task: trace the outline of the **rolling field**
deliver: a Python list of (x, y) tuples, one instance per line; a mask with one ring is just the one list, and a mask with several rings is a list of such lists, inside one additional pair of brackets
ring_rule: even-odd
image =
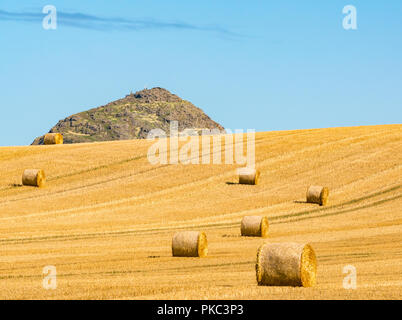
[[(139, 140), (68, 145), (15, 147), (0, 147), (0, 299), (402, 299), (402, 124), (362, 127), (266, 132), (256, 134), (256, 166), (261, 172), (260, 184), (256, 186), (238, 185), (236, 171), (239, 165), (150, 165), (146, 154), (153, 141)], [(318, 262), (317, 284), (314, 288), (258, 287), (255, 278), (256, 250), (264, 241), (281, 242), (309, 242), (315, 250)], [(207, 232), (210, 254), (205, 259), (171, 257), (171, 238), (177, 230), (198, 230)], [(268, 215), (271, 235), (266, 239), (240, 237), (240, 221), (244, 215)], [(305, 203), (305, 194), (308, 186), (313, 184), (328, 186), (330, 190), (329, 206), (324, 207)], [(47, 186), (43, 189), (21, 186), (21, 175), (25, 168), (40, 168), (46, 170)], [(57, 267), (57, 290), (44, 290), (42, 268), (49, 265)], [(357, 269), (357, 290), (343, 289), (343, 268), (351, 264)]]

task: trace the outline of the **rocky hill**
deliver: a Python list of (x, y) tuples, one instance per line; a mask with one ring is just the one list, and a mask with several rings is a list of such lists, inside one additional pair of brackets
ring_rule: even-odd
[[(118, 140), (123, 140), (140, 138), (146, 138), (149, 131), (155, 128), (160, 128), (169, 135), (170, 121), (178, 121), (179, 125), (179, 131), (188, 128), (203, 129), (203, 128), (224, 130), (222, 126), (212, 120), (201, 110), (188, 101), (184, 100), (165, 89), (157, 87), (152, 89), (146, 89), (128, 95), (124, 98), (93, 109), (72, 115), (58, 122), (49, 132), (56, 133), (62, 133), (64, 138), (64, 143), (75, 143)], [(43, 136), (34, 139), (33, 145), (43, 144)]]

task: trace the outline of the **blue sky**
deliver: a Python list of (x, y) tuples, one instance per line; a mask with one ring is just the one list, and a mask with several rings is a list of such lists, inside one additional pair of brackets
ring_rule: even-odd
[[(130, 92), (157, 86), (163, 87), (192, 102), (225, 127), (230, 129), (251, 128), (260, 131), (397, 123), (402, 123), (402, 0), (375, 1), (301, 0), (263, 1), (209, 0), (199, 1), (177, 0), (75, 1), (19, 1), (1, 0), (0, 5), (0, 76), (2, 124), (0, 128), (0, 146), (30, 144), (34, 138), (48, 131), (60, 119), (123, 97)], [(56, 31), (42, 29), (43, 7), (50, 4), (57, 8), (58, 22)], [(357, 8), (357, 30), (346, 30), (342, 28), (343, 7), (350, 4)]]

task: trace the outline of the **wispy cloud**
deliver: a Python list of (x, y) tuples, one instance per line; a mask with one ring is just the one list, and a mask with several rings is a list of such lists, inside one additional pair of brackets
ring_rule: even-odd
[[(111, 31), (115, 30), (120, 31), (134, 31), (149, 30), (153, 29), (158, 30), (179, 29), (183, 30), (211, 32), (230, 37), (239, 37), (240, 35), (218, 25), (201, 26), (183, 22), (167, 22), (151, 19), (130, 19), (119, 17), (102, 17), (81, 13), (70, 13), (59, 11), (57, 11), (57, 23), (61, 26), (71, 27), (101, 31)], [(35, 23), (41, 23), (42, 20), (46, 15), (42, 13), (32, 12), (11, 12), (3, 10), (0, 10), (0, 21), (17, 21)]]

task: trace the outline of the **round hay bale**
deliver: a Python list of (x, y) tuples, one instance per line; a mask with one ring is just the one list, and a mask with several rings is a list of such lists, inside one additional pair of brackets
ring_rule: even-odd
[(260, 171), (253, 168), (244, 167), (246, 168), (242, 168), (238, 169), (239, 179), (239, 184), (257, 185), (259, 180), (260, 175)]
[(207, 244), (207, 238), (205, 232), (191, 231), (182, 231), (184, 232), (179, 232), (174, 235), (172, 241), (172, 252), (173, 256), (184, 257), (203, 257), (207, 256), (208, 251)]
[(27, 186), (31, 186), (42, 187), (46, 184), (46, 179), (44, 171), (40, 169), (26, 169), (23, 174), (22, 179), (22, 184)]
[(62, 134), (58, 133), (49, 133), (45, 135), (44, 140), (44, 144), (46, 145), (59, 144), (63, 144), (63, 138)]
[(317, 260), (313, 249), (309, 244), (287, 243), (266, 243), (259, 248), (257, 253), (256, 272), (257, 281), (258, 285), (271, 286), (297, 286), (310, 287), (316, 285), (316, 280)]
[(323, 206), (327, 205), (328, 201), (329, 194), (329, 190), (327, 187), (317, 186), (310, 186), (307, 191), (306, 197), (308, 203), (316, 203), (322, 206)]
[(241, 222), (241, 234), (242, 236), (263, 237), (267, 237), (268, 235), (268, 231), (269, 227), (268, 218), (264, 216), (265, 217), (259, 216), (244, 216)]

